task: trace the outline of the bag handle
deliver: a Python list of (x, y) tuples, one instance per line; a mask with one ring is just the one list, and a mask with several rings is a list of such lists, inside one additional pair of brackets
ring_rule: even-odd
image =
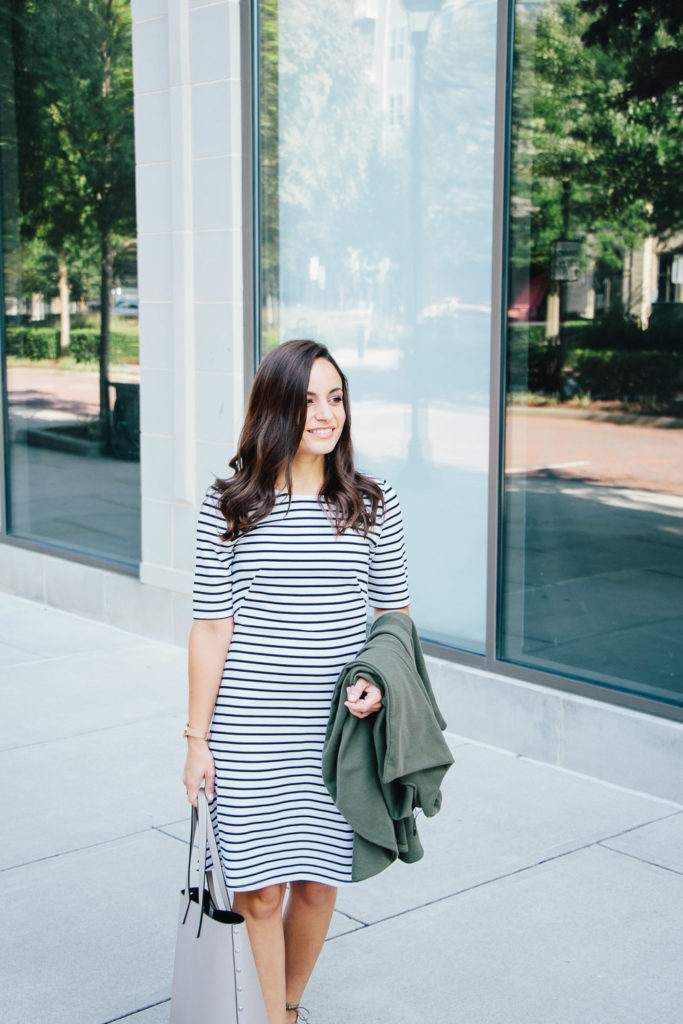
[[(222, 870), (216, 837), (205, 791), (202, 787), (198, 793), (197, 807), (192, 806), (191, 819), (191, 830), (187, 871), (187, 890), (188, 904), (185, 914), (185, 920), (189, 909), (190, 899), (191, 871), (193, 849), (195, 836), (198, 830), (199, 873), (198, 896), (200, 913), (198, 935), (200, 935), (204, 904), (203, 899), (207, 883), (207, 874), (209, 881), (209, 891), (212, 896), (213, 882), (218, 888), (218, 893), (223, 904), (222, 909), (232, 912), (232, 907)], [(207, 845), (212, 858), (213, 868), (207, 873), (206, 864)]]

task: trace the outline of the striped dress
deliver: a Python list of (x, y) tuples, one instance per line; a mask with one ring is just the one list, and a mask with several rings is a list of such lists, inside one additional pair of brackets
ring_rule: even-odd
[(273, 510), (254, 528), (230, 543), (221, 539), (226, 523), (217, 506), (217, 493), (211, 488), (202, 505), (198, 524), (193, 616), (198, 619), (234, 618), (234, 629), (211, 725), (210, 745), (216, 765), (216, 801), (213, 810), (226, 884), (237, 892), (295, 880), (312, 880), (333, 885), (351, 881), (352, 831), (330, 798), (321, 776), (322, 750), (335, 682), (343, 666), (358, 653), (366, 638), (367, 606), (385, 609), (405, 607), (409, 601), (401, 511), (394, 490), (380, 480), (386, 503), (367, 539), (351, 530), (338, 537), (317, 497), (277, 494)]

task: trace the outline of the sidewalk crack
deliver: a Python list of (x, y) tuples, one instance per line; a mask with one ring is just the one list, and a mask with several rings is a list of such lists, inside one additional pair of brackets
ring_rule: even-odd
[[(25, 659), (16, 664), (0, 666), (0, 686), (4, 683), (1, 675), (5, 672), (9, 673), (25, 666), (35, 666), (42, 663), (52, 664), (66, 660), (81, 661), (100, 654), (112, 653), (124, 650), (127, 654), (131, 651), (135, 652), (139, 647), (144, 650), (150, 646), (150, 641), (145, 641), (145, 637), (140, 637), (140, 644), (124, 645), (120, 640), (109, 644), (100, 645), (93, 649), (68, 652), (61, 654), (33, 654), (27, 649), (0, 638), (0, 642), (26, 655)], [(10, 677), (6, 684), (11, 685), (13, 681)]]
[(678, 875), (683, 877), (683, 870), (665, 865), (630, 852), (613, 848), (602, 841), (598, 844), (605, 849), (620, 855), (625, 856), (637, 861)]
[(632, 833), (656, 823), (681, 815), (683, 811), (678, 810), (668, 814), (662, 815), (650, 820), (638, 824), (628, 828), (604, 837), (597, 841), (599, 845)]
[[(145, 828), (121, 835), (115, 836), (79, 847), (62, 850), (23, 862), (0, 867), (0, 874), (29, 867), (35, 864), (93, 849), (152, 832), (162, 832), (157, 826), (150, 826)], [(177, 838), (166, 833), (160, 833), (169, 838)]]
[(143, 1006), (135, 1010), (123, 1014), (114, 1018), (110, 1018), (101, 1024), (111, 1024), (131, 1018), (137, 1014), (164, 1004), (170, 1002), (170, 996), (156, 1002)]
[(335, 907), (335, 912), (355, 923), (359, 924), (363, 927), (368, 927), (370, 923), (362, 920), (347, 912)]
[(120, 729), (127, 728), (141, 724), (168, 719), (177, 719), (183, 712), (161, 712), (143, 717), (137, 717), (125, 722), (119, 722), (112, 725), (91, 728), (81, 731), (20, 744), (0, 748), (0, 757), (5, 754), (32, 748), (110, 732)]
[[(370, 928), (454, 898), (477, 890), (494, 883), (526, 873), (546, 864), (557, 861), (588, 849), (600, 847), (613, 853), (612, 848), (601, 845), (611, 836), (604, 839), (594, 840), (556, 854), (545, 857), (535, 862), (513, 870), (481, 881), (415, 906), (390, 914), (375, 921), (369, 922), (364, 926)], [(345, 936), (341, 935), (332, 937), (327, 941), (334, 941)], [(653, 865), (680, 874), (673, 869), (667, 868), (657, 864)], [(641, 825), (624, 831), (633, 831)], [(665, 818), (675, 816), (666, 814)], [(653, 819), (657, 821), (663, 819)], [(650, 824), (654, 822), (643, 823)]]

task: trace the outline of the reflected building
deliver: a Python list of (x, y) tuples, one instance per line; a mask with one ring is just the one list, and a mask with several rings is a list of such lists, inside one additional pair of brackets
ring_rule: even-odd
[[(37, 59), (35, 42), (53, 31), (56, 3), (33, 4), (27, 21), (11, 3), (0, 13), (2, 117), (3, 367), (3, 531), (0, 558), (6, 587), (182, 643), (187, 635), (196, 507), (212, 477), (228, 472), (255, 366), (266, 351), (291, 337), (312, 336), (327, 344), (350, 379), (356, 459), (364, 470), (390, 479), (402, 498), (411, 570), (412, 607), (454, 732), (671, 798), (683, 722), (683, 254), (681, 82), (665, 55), (678, 29), (667, 7), (642, 5), (632, 23), (617, 4), (586, 11), (578, 0), (229, 0), (197, 5), (120, 1), (109, 6), (124, 41), (100, 120), (118, 117), (107, 209), (86, 158), (93, 143), (74, 78)], [(78, 148), (53, 133), (44, 111), (71, 112)], [(623, 737), (629, 756), (613, 756)]]

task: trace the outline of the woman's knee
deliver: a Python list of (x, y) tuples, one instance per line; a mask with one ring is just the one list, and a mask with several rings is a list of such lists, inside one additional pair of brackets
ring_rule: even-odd
[(291, 884), (291, 892), (292, 896), (311, 907), (321, 907), (335, 902), (337, 891), (336, 887), (325, 884), (312, 881), (296, 881)]
[(244, 912), (253, 919), (264, 920), (281, 913), (286, 886), (282, 884), (275, 884), (256, 890), (236, 894), (237, 898), (236, 902), (239, 912)]

